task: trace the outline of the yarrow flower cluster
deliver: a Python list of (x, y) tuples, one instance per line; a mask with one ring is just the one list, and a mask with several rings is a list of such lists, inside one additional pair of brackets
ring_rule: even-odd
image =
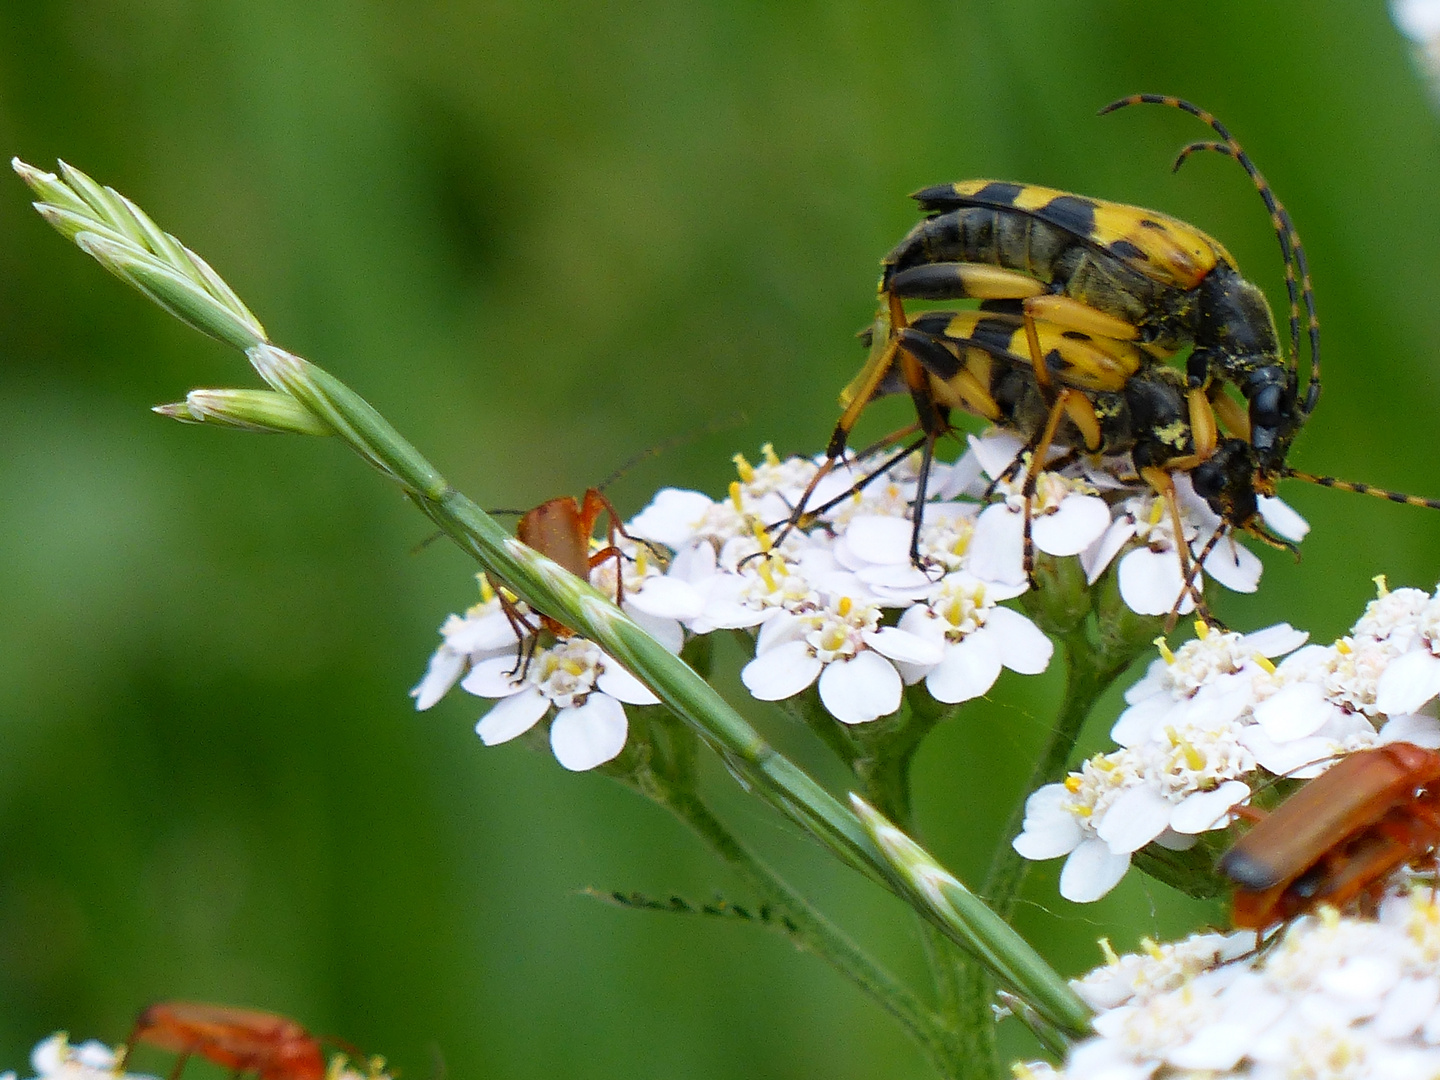
[(1095, 1037), (1073, 1047), (1062, 1069), (1043, 1064), (1018, 1066), (1015, 1075), (1036, 1080), (1119, 1080), (1203, 1076), (1210, 1080), (1428, 1080), (1440, 1074), (1440, 909), (1429, 887), (1390, 893), (1379, 906), (1377, 918), (1346, 917), (1328, 908), (1292, 922), (1272, 945), (1257, 953), (1253, 933), (1204, 934), (1164, 947), (1145, 942), (1145, 952), (1120, 958), (1111, 953), (1106, 965), (1071, 985), (1096, 1010)]
[[(822, 478), (806, 504), (818, 511), (804, 528), (784, 526), (821, 464), (797, 457), (782, 460), (766, 445), (757, 465), (736, 454), (737, 477), (722, 500), (691, 490), (665, 489), (626, 526), (619, 569), (610, 559), (592, 571), (592, 583), (612, 596), (621, 577), (626, 611), (677, 653), (687, 637), (723, 630), (755, 632), (755, 653), (740, 677), (756, 699), (781, 702), (814, 687), (825, 710), (842, 724), (863, 724), (897, 712), (906, 686), (922, 683), (937, 701), (953, 705), (988, 693), (1004, 669), (1035, 675), (1048, 667), (1054, 646), (1027, 616), (1005, 605), (1030, 589), (1024, 562), (1024, 445), (1013, 433), (995, 430), (970, 441), (970, 450), (954, 465), (935, 463), (919, 538), (911, 536), (918, 473), (912, 456), (854, 490), (864, 473), (858, 463), (837, 468)], [(566, 768), (587, 769), (613, 759), (624, 748), (627, 726), (623, 705), (654, 704), (655, 697), (596, 647), (573, 637), (533, 639), (540, 620), (500, 597), (482, 579), (483, 603), (446, 621), (426, 675), (412, 693), (420, 710), (431, 707), (454, 685), (499, 702), (476, 728), (488, 745), (513, 739), (550, 716), (551, 747)], [(1101, 463), (1040, 472), (1029, 505), (1033, 550), (1054, 557), (1078, 557), (1091, 584), (1117, 559), (1121, 595), (1135, 612), (1151, 615), (1192, 608), (1203, 581), (1186, 582), (1177, 546), (1195, 558), (1221, 523), (1179, 476), (1179, 521), (1164, 503), (1127, 485)], [(1253, 590), (1259, 575), (1258, 559), (1234, 543), (1221, 543), (1206, 562), (1206, 571), (1234, 589)], [(1279, 513), (1271, 526), (1285, 531)]]
[(1029, 797), (1022, 834), (1014, 839), (1015, 850), (1028, 859), (1068, 857), (1059, 882), (1063, 897), (1085, 903), (1105, 895), (1123, 877), (1134, 853), (1150, 842), (1179, 850), (1194, 844), (1197, 834), (1229, 826), (1231, 809), (1249, 798), (1255, 785), (1275, 776), (1313, 777), (1344, 753), (1395, 740), (1440, 748), (1435, 699), (1440, 693), (1440, 596), (1409, 588), (1388, 591), (1381, 580), (1378, 594), (1348, 635), (1327, 646), (1305, 645), (1306, 635), (1283, 624), (1245, 636), (1197, 627), (1200, 636), (1171, 653), (1160, 643), (1162, 655), (1126, 694), (1128, 706), (1110, 732), (1120, 748), (1088, 760), (1063, 783), (1044, 786)]

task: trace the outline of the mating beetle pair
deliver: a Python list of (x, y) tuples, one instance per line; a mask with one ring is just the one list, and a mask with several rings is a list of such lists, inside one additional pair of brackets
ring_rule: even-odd
[[(1242, 277), (1224, 245), (1192, 226), (1157, 212), (1026, 184), (981, 180), (929, 187), (915, 194), (926, 216), (882, 261), (880, 313), (870, 334), (871, 357), (841, 396), (845, 408), (829, 442), (825, 471), (844, 454), (850, 432), (871, 399), (905, 391), (917, 405), (917, 423), (892, 436), (896, 441), (920, 431), (924, 450), (911, 553), (917, 563), (925, 481), (935, 441), (951, 431), (950, 412), (958, 408), (1011, 428), (1025, 438), (1029, 453), (1024, 489), (1028, 497), (1053, 441), (1087, 453), (1129, 453), (1135, 472), (1166, 498), (1179, 525), (1172, 475), (1183, 471), (1229, 530), (1247, 531), (1274, 546), (1290, 547), (1267, 530), (1259, 514), (1259, 496), (1273, 495), (1279, 478), (1293, 477), (1418, 505), (1440, 506), (1428, 500), (1295, 471), (1285, 463), (1291, 443), (1319, 400), (1320, 382), (1318, 321), (1304, 251), (1288, 214), (1231, 133), (1209, 113), (1178, 98), (1139, 94), (1105, 106), (1103, 113), (1140, 102), (1182, 109), (1206, 122), (1221, 138), (1184, 146), (1174, 165), (1201, 149), (1231, 156), (1246, 170), (1266, 204), (1281, 247), (1290, 304), (1290, 354), (1284, 352), (1260, 287)], [(979, 300), (979, 311), (908, 315), (905, 300)], [(1302, 398), (1298, 374), (1302, 302), (1308, 333), (1310, 372)], [(1165, 362), (1189, 347), (1183, 375)], [(803, 521), (807, 501), (802, 499), (790, 522)], [(1030, 563), (1027, 497), (1026, 566)], [(1245, 405), (1228, 394), (1237, 388)]]

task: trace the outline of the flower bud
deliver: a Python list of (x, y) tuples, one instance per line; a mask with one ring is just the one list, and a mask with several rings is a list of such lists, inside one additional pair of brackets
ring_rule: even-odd
[(306, 435), (332, 435), (333, 431), (291, 396), (276, 391), (237, 389), (198, 389), (190, 392), (184, 402), (155, 406), (153, 412), (187, 423), (212, 423), (257, 433), (290, 433)]

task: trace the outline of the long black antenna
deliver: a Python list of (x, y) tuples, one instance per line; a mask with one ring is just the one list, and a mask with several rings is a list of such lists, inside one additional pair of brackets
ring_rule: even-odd
[(705, 436), (739, 427), (749, 420), (745, 412), (738, 412), (722, 420), (717, 420), (702, 428), (677, 435), (639, 451), (613, 471), (594, 488), (602, 493), (608, 486), (617, 481), (643, 460), (666, 453), (680, 446)]
[(1291, 478), (1338, 490), (1363, 494), (1402, 504), (1433, 509), (1440, 509), (1440, 500), (1431, 499), (1373, 486), (1362, 482), (1347, 481), (1328, 476), (1308, 473), (1286, 468), (1281, 475), (1287, 478)]
[(1212, 114), (1188, 101), (1169, 95), (1137, 94), (1117, 100), (1099, 110), (1101, 115), (1137, 104), (1157, 104), (1181, 110), (1201, 120), (1221, 136), (1222, 142), (1202, 141), (1187, 144), (1177, 155), (1171, 170), (1177, 170), (1192, 153), (1205, 150), (1221, 153), (1234, 159), (1244, 168), (1259, 192), (1270, 214), (1285, 264), (1286, 287), (1289, 301), (1292, 350), (1298, 364), (1300, 310), (1296, 279), (1298, 273), (1307, 318), (1311, 365), (1310, 377), (1302, 409), (1307, 418), (1318, 403), (1321, 388), (1320, 369), (1319, 325), (1308, 266), (1302, 242), (1287, 211), (1275, 196), (1267, 181), (1228, 129)]

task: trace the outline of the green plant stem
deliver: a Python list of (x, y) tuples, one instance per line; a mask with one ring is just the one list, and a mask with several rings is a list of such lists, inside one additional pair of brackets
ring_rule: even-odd
[(1134, 651), (1125, 648), (1113, 652), (1093, 643), (1082, 625), (1064, 637), (1067, 671), (1064, 697), (1054, 723), (1019, 800), (1011, 812), (985, 878), (982, 894), (991, 908), (1002, 917), (1009, 919), (1029, 864), (1014, 849), (1009, 841), (1022, 830), (1027, 796), (1041, 787), (1061, 780), (1066, 773), (1068, 762), (1085, 720), (1096, 700), (1133, 659)]
[(697, 795), (667, 787), (663, 794), (651, 795), (691, 829), (764, 900), (785, 913), (787, 936), (799, 947), (821, 958), (896, 1019), (920, 1048), (938, 1074), (947, 1078), (959, 1078), (964, 1074), (955, 1070), (945, 1024), (905, 987), (850, 940), (738, 840)]
[[(784, 702), (788, 711), (808, 725), (851, 769), (863, 798), (912, 837), (915, 833), (910, 775), (914, 757), (924, 739), (937, 724), (958, 710), (938, 702), (920, 685), (907, 690), (907, 708), (901, 715), (850, 728), (839, 723), (824, 709), (813, 689)], [(938, 1008), (945, 1021), (945, 1049), (951, 1070), (961, 1076), (998, 1078), (1002, 1075), (991, 1010), (994, 988), (979, 961), (961, 949), (922, 912), (916, 913)]]

